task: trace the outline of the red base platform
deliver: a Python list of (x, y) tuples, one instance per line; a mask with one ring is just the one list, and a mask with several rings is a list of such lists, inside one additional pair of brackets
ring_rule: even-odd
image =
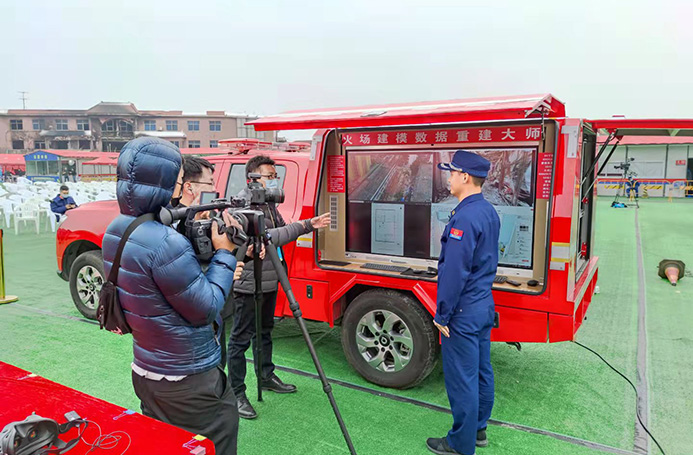
[[(215, 453), (213, 442), (207, 439), (197, 440), (193, 434), (184, 430), (137, 413), (125, 413), (126, 409), (64, 386), (0, 361), (0, 430), (10, 422), (23, 420), (32, 413), (64, 423), (66, 419), (63, 414), (74, 410), (83, 418), (97, 423), (101, 428), (104, 435), (116, 431), (123, 431), (131, 437), (131, 443), (125, 455), (156, 454), (189, 455), (195, 448), (204, 447), (206, 455)], [(116, 455), (123, 453), (128, 445), (128, 438), (119, 433), (122, 438), (116, 447), (109, 450), (96, 449), (90, 452), (94, 454), (105, 453)], [(91, 444), (99, 435), (98, 427), (90, 423), (82, 437)], [(74, 455), (83, 455), (92, 448), (81, 441), (67, 454)], [(65, 441), (75, 438), (78, 434), (76, 427), (60, 437)]]

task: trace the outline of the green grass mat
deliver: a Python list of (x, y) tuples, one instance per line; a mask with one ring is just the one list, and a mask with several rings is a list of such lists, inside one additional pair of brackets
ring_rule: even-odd
[[(67, 284), (56, 275), (54, 234), (22, 233), (17, 236), (5, 230), (5, 269), (7, 293), (21, 296), (18, 305), (0, 305), (0, 359), (66, 385), (126, 407), (139, 409), (130, 383), (131, 339), (99, 331), (98, 327), (71, 319), (36, 313), (32, 308), (63, 316), (82, 317), (72, 303)], [(496, 374), (496, 403), (492, 418), (552, 431), (632, 451), (635, 401), (632, 389), (592, 354), (571, 343), (523, 345), (522, 353), (503, 343), (492, 346), (492, 360)], [(693, 205), (688, 201), (674, 202), (643, 200), (639, 213), (647, 279), (650, 400), (650, 426), (670, 454), (684, 454), (693, 444), (693, 394), (690, 382), (693, 365), (689, 360), (692, 341), (691, 278), (685, 278), (676, 289), (656, 277), (656, 265), (664, 256), (685, 260), (693, 270), (693, 242), (689, 239), (693, 220)], [(577, 339), (599, 352), (625, 374), (635, 381), (638, 285), (634, 209), (610, 209), (610, 200), (599, 200), (595, 251), (600, 257), (599, 284), (601, 292), (594, 299)], [(319, 381), (284, 372), (281, 377), (300, 386), (299, 394), (283, 396), (267, 393), (265, 402), (257, 404), (259, 420), (241, 423), (239, 453), (325, 454), (346, 452), (339, 431)], [(425, 454), (424, 438), (444, 435), (452, 421), (450, 415), (337, 386), (334, 391), (360, 454)], [(491, 447), (477, 451), (481, 454), (567, 454), (600, 453), (547, 437), (505, 428), (491, 427)], [(376, 389), (357, 375), (346, 362), (339, 339), (339, 328), (330, 329), (325, 323), (308, 324), (328, 376)], [(313, 364), (293, 320), (279, 321), (275, 332), (275, 363), (313, 373)], [(425, 382), (410, 391), (383, 390), (419, 400), (447, 406), (440, 363)], [(252, 367), (247, 382), (253, 384)]]

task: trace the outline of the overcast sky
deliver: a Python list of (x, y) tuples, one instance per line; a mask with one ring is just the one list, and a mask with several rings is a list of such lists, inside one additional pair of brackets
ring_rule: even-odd
[(21, 108), (18, 90), (29, 91), (27, 108), (87, 108), (101, 101), (132, 101), (139, 109), (179, 109), (192, 112), (211, 110), (267, 114), (294, 109), (551, 92), (566, 103), (569, 116), (600, 117), (623, 114), (629, 117), (693, 117), (693, 1), (600, 0), (450, 1), (428, 0), (300, 1), (104, 0), (1, 0), (0, 5), (0, 33), (4, 38), (0, 53), (0, 109)]

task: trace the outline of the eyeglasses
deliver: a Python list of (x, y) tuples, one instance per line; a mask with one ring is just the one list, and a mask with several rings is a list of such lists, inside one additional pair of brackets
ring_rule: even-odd
[(187, 181), (190, 183), (195, 183), (203, 185), (212, 186), (214, 186), (214, 182), (209, 182), (191, 181)]
[(261, 174), (261, 176), (269, 180), (278, 180), (281, 178), (275, 173), (271, 174)]

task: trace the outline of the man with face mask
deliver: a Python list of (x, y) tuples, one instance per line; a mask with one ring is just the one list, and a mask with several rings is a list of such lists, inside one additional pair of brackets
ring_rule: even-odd
[[(245, 353), (252, 343), (254, 356), (256, 351), (255, 340), (255, 304), (254, 300), (255, 280), (252, 266), (248, 266), (243, 269), (241, 278), (234, 283), (234, 299), (235, 309), (233, 327), (229, 342), (228, 353), (229, 378), (238, 400), (238, 409), (240, 417), (250, 420), (258, 416), (247, 397), (245, 391), (246, 360)], [(263, 389), (281, 393), (296, 393), (296, 386), (282, 382), (274, 372), (275, 367), (272, 361), (272, 342), (271, 335), (274, 323), (274, 318), (278, 287), (278, 276), (268, 257), (264, 259), (264, 251), (259, 253), (262, 261), (262, 295), (263, 299), (262, 314), (262, 359), (261, 372)], [(301, 235), (330, 225), (330, 213), (287, 225), (274, 204), (270, 203), (262, 207), (265, 217), (266, 226), (281, 256), (281, 246), (294, 241)], [(246, 179), (250, 173), (258, 173), (262, 176), (260, 181), (265, 188), (280, 188), (280, 181), (274, 161), (269, 156), (259, 155), (250, 159), (246, 164)], [(245, 188), (238, 196), (247, 199), (251, 196)], [(248, 256), (254, 253), (249, 250)]]
[[(188, 207), (199, 205), (200, 196), (202, 192), (211, 192), (215, 191), (214, 170), (214, 165), (202, 158), (194, 156), (183, 157), (183, 162), (180, 173), (178, 177), (171, 202), (171, 206), (176, 207)], [(185, 235), (185, 229), (184, 222), (180, 221), (176, 228), (181, 234)]]
[(69, 210), (73, 209), (77, 207), (77, 205), (73, 198), (69, 194), (69, 187), (63, 184), (60, 188), (60, 192), (51, 202), (51, 210), (55, 215), (57, 220), (59, 221), (61, 215), (63, 215)]
[[(204, 273), (189, 241), (171, 228), (162, 224), (153, 216), (133, 230), (121, 253), (117, 290), (124, 316), (132, 331), (133, 348), (132, 379), (134, 390), (141, 403), (142, 414), (212, 439), (218, 454), (236, 455), (238, 426), (237, 405), (220, 362), (221, 358), (220, 333), (212, 328), (232, 287), (237, 263), (232, 251), (236, 248), (226, 235), (220, 234), (215, 221), (212, 228), (212, 242), (215, 252)], [(181, 164), (180, 151), (171, 143), (158, 138), (142, 137), (127, 143), (120, 152), (117, 169), (117, 193), (120, 215), (111, 222), (103, 238), (104, 276), (108, 276), (125, 233), (136, 219), (158, 213), (170, 201)], [(227, 226), (233, 222), (229, 214), (223, 214)]]
[[(202, 158), (194, 156), (183, 157), (181, 169), (176, 184), (171, 202), (171, 207), (191, 207), (200, 204), (200, 197), (202, 192), (215, 192), (214, 165), (208, 161)], [(221, 366), (225, 367), (227, 358), (225, 334), (223, 320), (232, 307), (232, 296), (229, 296), (229, 300), (215, 322), (215, 328), (219, 329), (221, 336), (220, 342), (222, 347)], [(186, 236), (184, 220), (180, 220), (175, 227), (177, 231)], [(243, 262), (238, 262), (236, 271), (239, 275), (244, 265)], [(203, 213), (199, 213), (196, 218), (206, 215)], [(240, 225), (234, 220), (232, 220), (239, 229)], [(204, 270), (207, 264), (203, 264)]]

